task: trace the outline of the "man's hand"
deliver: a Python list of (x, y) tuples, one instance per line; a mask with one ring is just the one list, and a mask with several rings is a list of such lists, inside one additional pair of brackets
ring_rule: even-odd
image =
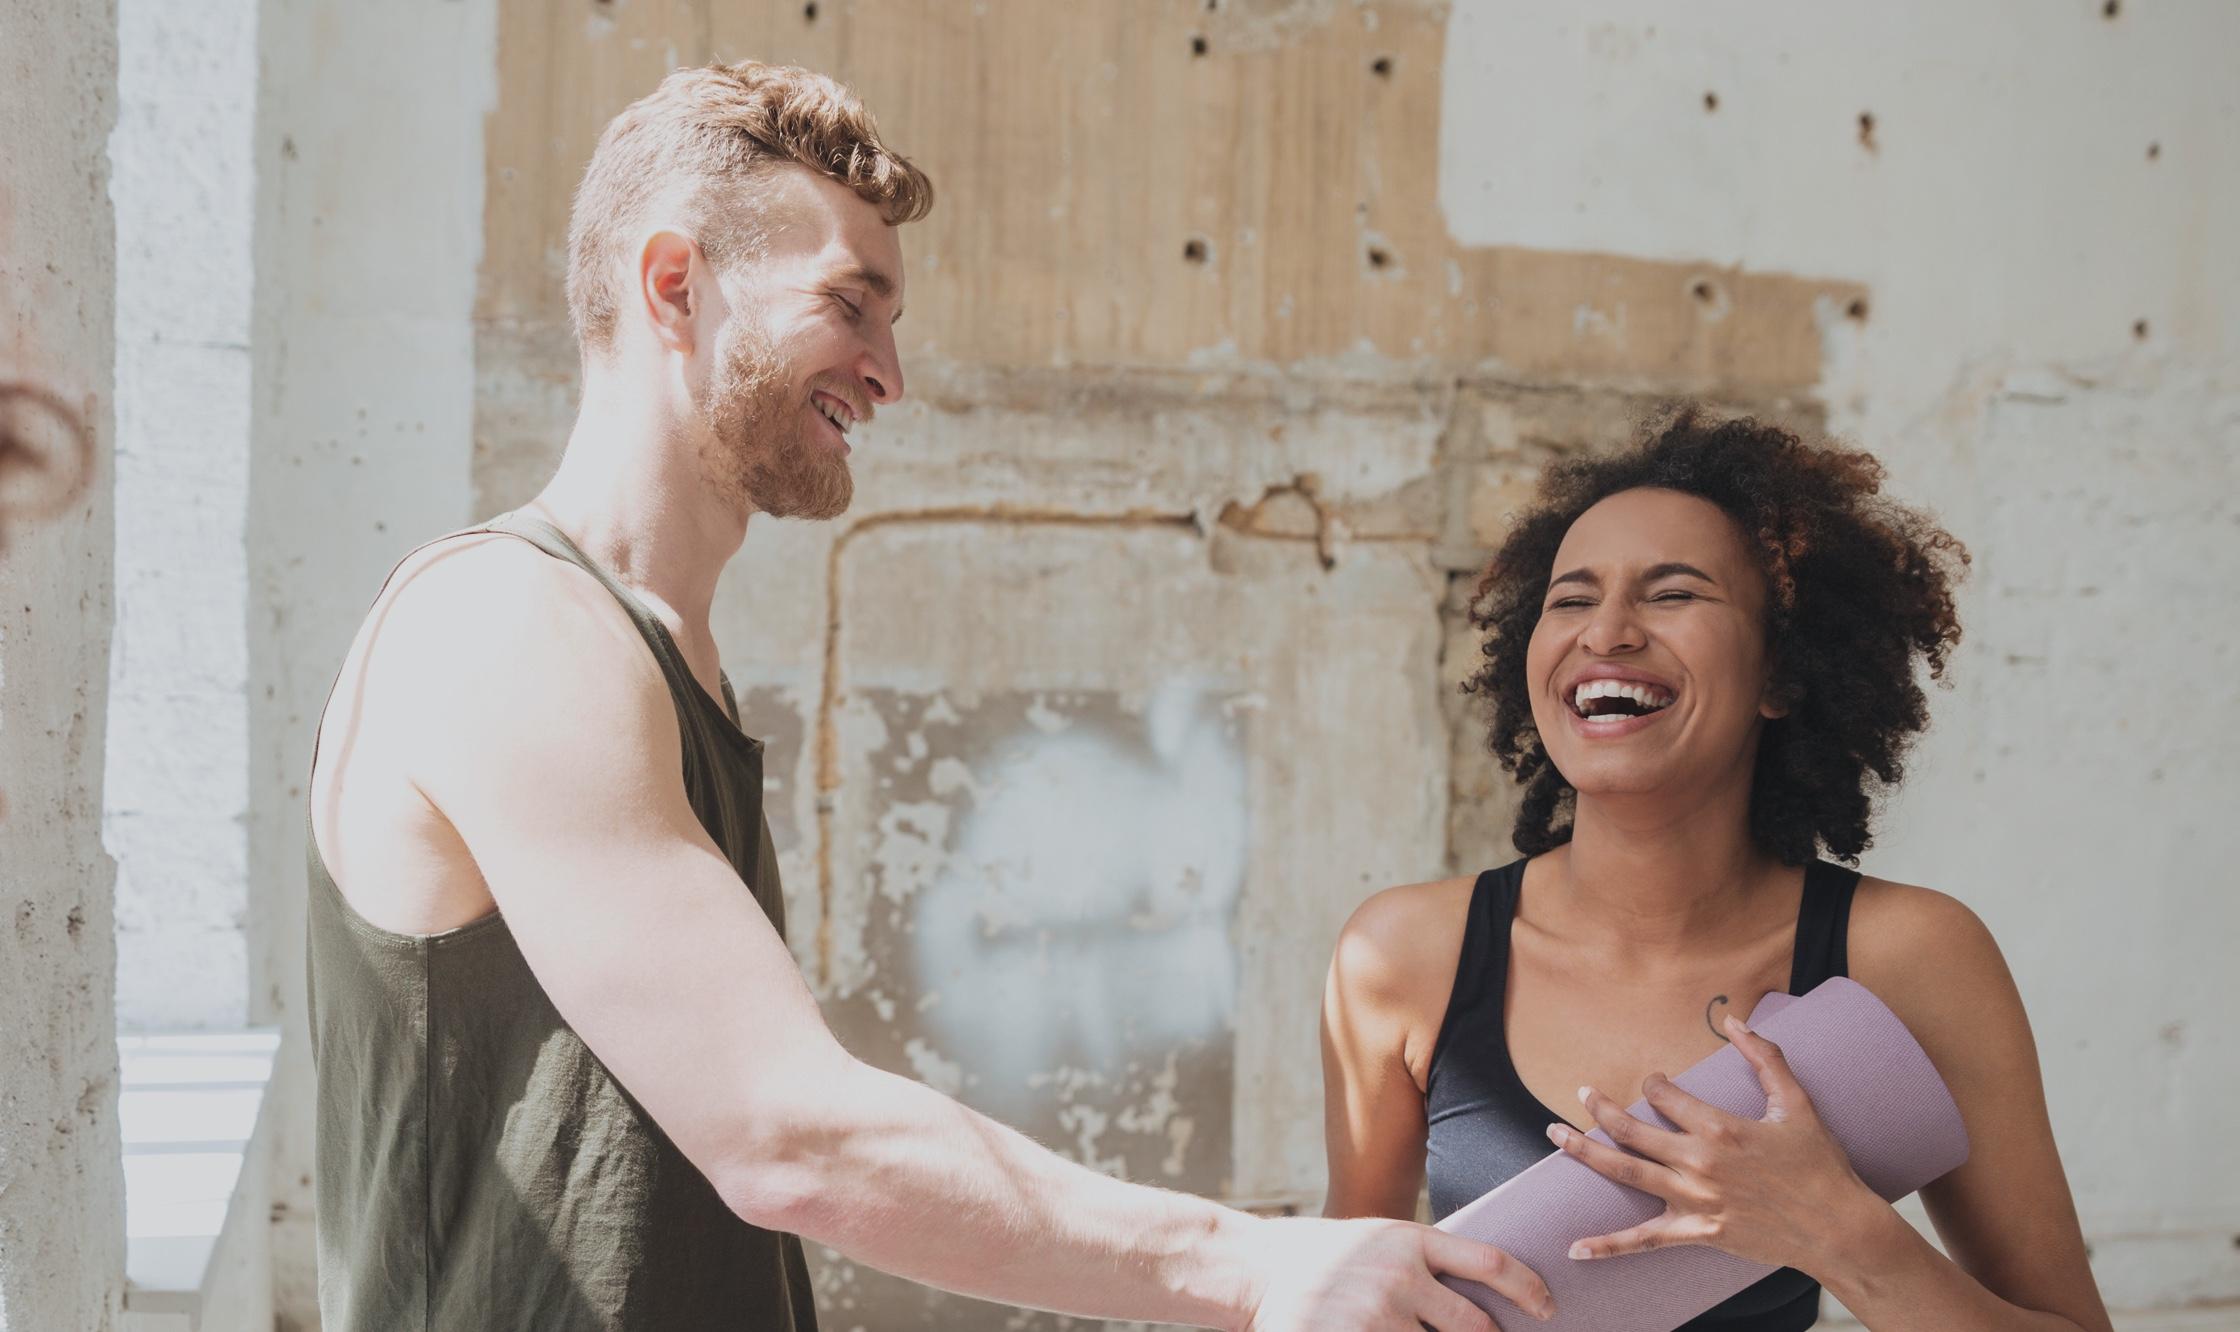
[(1407, 1221), (1285, 1219), (1263, 1222), (1255, 1266), (1260, 1276), (1259, 1293), (1247, 1332), (1306, 1332), (1310, 1329), (1340, 1329), (1382, 1332), (1495, 1332), (1496, 1323), (1475, 1304), (1437, 1280), (1439, 1273), (1467, 1279), (1488, 1286), (1541, 1320), (1554, 1314), (1552, 1299), (1538, 1275), (1500, 1250)]

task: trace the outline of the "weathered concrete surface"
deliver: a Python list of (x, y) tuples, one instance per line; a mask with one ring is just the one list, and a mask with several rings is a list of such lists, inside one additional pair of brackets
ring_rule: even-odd
[[(0, 156), (0, 378), (44, 385), (91, 430), (91, 457), (77, 454), (70, 435), (27, 409), (15, 419), (77, 485), (76, 498), (33, 519), (7, 513), (6, 549), (0, 552), (0, 896), (0, 1329), (16, 1332), (112, 1328), (121, 1310), (123, 1221), (113, 1014), (113, 867), (100, 842), (105, 704), (111, 619), (114, 245), (105, 145), (116, 114), (116, 24), (114, 4), (0, 0), (0, 120), (9, 143)], [(11, 480), (9, 500), (22, 504), (34, 491)]]
[(111, 147), (118, 232), (117, 626), (111, 677), (104, 829), (118, 866), (118, 1017), (127, 1028), (239, 1028), (249, 1013), (247, 510), (251, 423), (252, 147), (257, 61), (255, 0), (181, 6), (165, 0), (122, 0), (119, 11), (120, 113)]
[(1549, 245), (1849, 276), (1871, 290), (1871, 311), (1830, 342), (1822, 394), (1835, 428), (1889, 461), (1899, 493), (1934, 504), (1977, 557), (1961, 610), (1969, 637), (1868, 868), (1953, 892), (1981, 913), (2001, 942), (2033, 1015), (2056, 1132), (2110, 1303), (2133, 1308), (2240, 1300), (2240, 1156), (2218, 1107), (2240, 1091), (2240, 1045), (2220, 1015), (2240, 1010), (2240, 975), (2225, 958), (2240, 930), (2240, 901), (2227, 890), (2240, 843), (2228, 811), (2240, 786), (2240, 700), (2229, 664), (2240, 651), (2232, 466), (2240, 435), (2240, 250), (2223, 239), (2240, 233), (2240, 101), (2219, 56), (2240, 42), (2240, 11), (2227, 6), (1910, 4), (1774, 22), (1769, 5), (1726, 4), (1684, 21), (1650, 0), (1604, 0), (1589, 7), (1458, 3), (1449, 29), (1440, 197), (1457, 238), (1474, 245)]
[[(488, 125), (488, 206), (477, 309), (475, 496), (485, 512), (524, 498), (550, 467), (570, 416), (575, 372), (558, 286), (567, 197), (600, 124), (677, 62), (746, 56), (808, 63), (852, 81), (943, 191), (932, 220), (910, 231), (909, 400), (861, 433), (856, 511), (836, 525), (757, 524), (716, 630), (765, 734), (800, 961), (854, 1047), (1006, 1115), (1085, 1161), (1236, 1198), (1312, 1208), (1322, 1187), (1313, 1008), (1337, 923), (1373, 887), (1505, 858), (1510, 797), (1454, 684), (1476, 659), (1460, 610), (1479, 563), (1547, 460), (1621, 439), (1662, 395), (1690, 393), (1852, 436), (1892, 461), (1899, 494), (1935, 504), (1980, 557), (1961, 676), (1869, 869), (1954, 890), (2005, 939), (2037, 1019), (2056, 1119), (2111, 1297), (2132, 1306), (2233, 1298), (2239, 1219), (2194, 1157), (2236, 1061), (2209, 1017), (2240, 1000), (2213, 951), (2240, 923), (2213, 889), (2240, 848), (2209, 809), (2240, 786), (2230, 754), (2198, 738), (2240, 720), (2240, 698), (2209, 683), (2183, 708), (2162, 703), (2169, 672), (2238, 651), (2227, 508), (2240, 270), (2236, 98), (2213, 62), (2238, 36), (2226, 11), (1913, 5), (1811, 21), (1740, 1), (1680, 20), (1665, 6), (1259, 0), (1107, 6), (674, 3), (559, 16), (526, 0), (499, 0), (499, 99)], [(828, 1314), (837, 1326), (990, 1326), (986, 1310), (826, 1263)], [(1132, 981), (1188, 957), (1220, 928), (1229, 951), (1182, 982)], [(2158, 979), (2121, 994), (2069, 982), (2114, 964)], [(1227, 810), (1165, 806), (1241, 774)], [(2142, 835), (2047, 839), (2095, 822)], [(2118, 1124), (2160, 1115), (2151, 1150)], [(2111, 928), (2107, 884), (2135, 906)], [(1084, 862), (1066, 876), (1051, 831)], [(1226, 1164), (1192, 1155), (1222, 1137)]]
[[(756, 524), (741, 560), (760, 574), (718, 600), (717, 631), (772, 751), (773, 809), (798, 957), (851, 1049), (952, 1092), (1098, 1168), (1230, 1199), (1308, 1211), (1322, 1189), (1316, 1004), (1332, 938), (1355, 902), (1375, 888), (1504, 855), (1507, 802), (1449, 685), (1462, 595), (1509, 511), (1547, 457), (1621, 436), (1661, 392), (1698, 391), (1809, 419), (1825, 343), (1845, 336), (1857, 286), (1696, 264), (1453, 245), (1435, 210), (1439, 7), (1251, 6), (1070, 9), (1019, 3), (940, 12), (888, 5), (620, 8), (584, 27), (504, 4), (477, 336), (476, 497), (486, 512), (520, 501), (550, 470), (573, 407), (574, 355), (556, 285), (568, 194), (602, 122), (677, 61), (747, 54), (804, 61), (851, 80), (937, 180), (945, 204), (911, 232), (910, 399), (862, 434), (856, 510), (834, 525)], [(1072, 1324), (934, 1294), (826, 1256), (819, 1283), (837, 1325), (1054, 1328)]]
[(470, 314), (481, 238), (482, 120), (493, 95), (493, 7), (447, 0), (307, 5), (265, 0), (257, 20), (261, 76), (256, 126), (257, 220), (249, 534), (251, 1020), (281, 1024), (284, 1040), (275, 1073), (275, 1261), (283, 1326), (308, 1324), (314, 1309), (309, 1071), (303, 1029), (305, 779), (315, 716), (378, 583), (408, 546), (469, 522), (473, 384)]

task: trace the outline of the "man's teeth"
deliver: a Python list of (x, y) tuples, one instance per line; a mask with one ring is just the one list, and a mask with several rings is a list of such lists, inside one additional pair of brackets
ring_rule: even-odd
[(822, 399), (816, 399), (813, 404), (839, 432), (846, 433), (852, 418), (846, 412)]
[[(1626, 699), (1645, 712), (1653, 712), (1669, 705), (1674, 700), (1671, 694), (1656, 687), (1612, 679), (1596, 679), (1581, 683), (1574, 691), (1573, 708), (1583, 717), (1590, 716), (1589, 705), (1592, 701), (1607, 698)], [(1618, 713), (1613, 716), (1639, 715)]]

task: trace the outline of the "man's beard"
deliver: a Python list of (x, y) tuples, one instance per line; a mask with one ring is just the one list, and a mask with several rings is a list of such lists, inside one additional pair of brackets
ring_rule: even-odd
[(746, 512), (761, 512), (777, 517), (832, 519), (848, 509), (854, 487), (845, 454), (823, 437), (822, 417), (804, 400), (797, 399), (785, 365), (765, 330), (737, 318), (726, 325), (725, 336), (702, 409), (705, 433), (700, 455), (707, 478), (717, 493)]

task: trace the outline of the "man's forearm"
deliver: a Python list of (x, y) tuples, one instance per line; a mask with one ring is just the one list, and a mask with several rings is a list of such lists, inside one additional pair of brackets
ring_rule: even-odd
[(788, 1175), (783, 1205), (759, 1219), (888, 1272), (964, 1294), (1091, 1316), (1227, 1327), (1241, 1326), (1257, 1296), (1248, 1252), (1263, 1222), (1190, 1195), (1123, 1183), (1064, 1160), (1016, 1132), (917, 1083), (849, 1060), (837, 1086), (820, 1089), (820, 1112), (789, 1126), (767, 1167)]

